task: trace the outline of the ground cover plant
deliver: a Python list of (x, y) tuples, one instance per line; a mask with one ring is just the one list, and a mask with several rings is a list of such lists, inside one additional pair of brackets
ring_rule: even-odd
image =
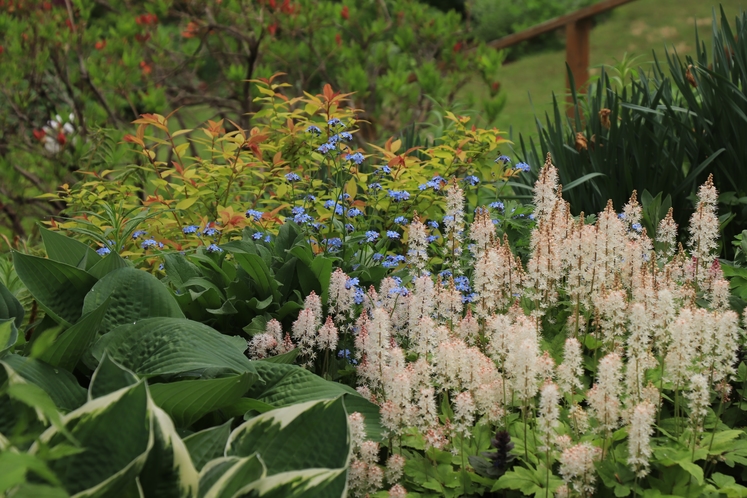
[(326, 83), (355, 94), (355, 107), (365, 108), (365, 141), (374, 141), (384, 129), (387, 135), (428, 120), (431, 109), (453, 104), (457, 90), (468, 81), (481, 80), (492, 97), (485, 99), (484, 116), (492, 121), (503, 106), (496, 75), (504, 55), (473, 41), (468, 25), (454, 12), (443, 12), (415, 0), (389, 0), (378, 2), (340, 2), (327, 0), (183, 2), (151, 0), (134, 4), (126, 1), (88, 2), (74, 0), (41, 2), (7, 1), (0, 4), (0, 70), (7, 77), (0, 96), (0, 224), (22, 237), (37, 218), (59, 213), (62, 204), (39, 202), (36, 196), (77, 180), (76, 170), (108, 167), (128, 161), (118, 144), (132, 120), (149, 111), (183, 108), (176, 118), (184, 129), (211, 119), (235, 131), (228, 118), (248, 130), (254, 113), (262, 108), (250, 80), (287, 72), (292, 94), (318, 93)]

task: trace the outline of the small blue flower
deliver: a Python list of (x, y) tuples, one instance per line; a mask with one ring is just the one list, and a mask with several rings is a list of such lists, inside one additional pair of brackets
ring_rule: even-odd
[(108, 247), (102, 247), (98, 249), (96, 251), (97, 255), (104, 256), (108, 254), (111, 253), (111, 249)]
[(469, 175), (464, 178), (463, 183), (467, 183), (471, 186), (476, 186), (481, 181), (477, 177), (473, 175)]
[(523, 172), (528, 172), (530, 171), (530, 167), (527, 163), (521, 162), (520, 162), (515, 165), (515, 169), (519, 170)]
[(142, 242), (141, 244), (141, 248), (146, 249), (150, 247), (154, 247), (158, 246), (158, 242), (155, 240), (151, 238), (152, 239), (147, 239)]
[(622, 212), (617, 215), (619, 220), (624, 220), (626, 217), (624, 212)]
[(642, 225), (639, 223), (635, 223), (630, 227), (637, 232), (641, 232), (642, 230)]
[(335, 238), (325, 239), (325, 241), (328, 245), (328, 246), (333, 248), (338, 249), (343, 246), (342, 245), (343, 243), (341, 239), (342, 238), (336, 237)]
[(455, 288), (461, 292), (469, 292), (471, 289), (468, 278), (464, 276), (458, 276), (454, 278)]
[[(388, 255), (382, 265), (383, 267), (388, 268), (396, 267), (401, 263), (405, 262), (405, 257), (402, 255)], [(401, 284), (401, 280), (398, 284), (399, 285)]]
[(365, 159), (365, 157), (360, 152), (356, 152), (353, 154), (347, 154), (345, 157), (346, 160), (353, 161), (355, 164), (360, 165)]
[(316, 149), (316, 150), (322, 154), (326, 154), (328, 152), (335, 150), (335, 145), (331, 143), (325, 143), (321, 145)]
[(310, 194), (308, 194), (305, 198), (307, 201), (312, 202), (316, 201), (316, 197), (314, 195)]
[(389, 197), (391, 198), (396, 202), (406, 201), (409, 200), (410, 196), (409, 192), (405, 191), (401, 191), (389, 190), (388, 193)]
[(434, 229), (438, 229), (439, 227), (439, 223), (436, 221), (430, 221), (426, 223), (430, 228)]
[(133, 231), (132, 238), (136, 240), (141, 237), (147, 235), (147, 232), (143, 230), (138, 230), (134, 232)]
[(255, 220), (253, 221), (258, 221), (262, 218), (263, 214), (263, 212), (251, 209), (250, 209), (246, 211), (246, 218), (252, 218)]
[(331, 145), (335, 145), (339, 142), (340, 138), (338, 135), (333, 135), (331, 136), (330, 136), (327, 142), (327, 143)]
[(333, 118), (329, 120), (327, 124), (330, 126), (343, 126), (344, 128), (344, 124), (337, 118)]
[(348, 278), (345, 285), (345, 288), (349, 290), (350, 289), (355, 286), (359, 286), (359, 280), (358, 276), (353, 278)]
[(354, 302), (357, 304), (362, 304), (364, 300), (365, 296), (363, 290), (357, 287), (356, 286), (354, 298)]
[(503, 202), (499, 201), (496, 201), (489, 204), (489, 207), (493, 209), (497, 209), (503, 211), (505, 207)]
[(352, 224), (348, 223), (344, 225), (347, 232), (352, 232), (356, 229), (355, 228)]
[(353, 218), (359, 216), (363, 214), (361, 210), (357, 208), (352, 208), (348, 210), (347, 216), (351, 218)]
[(394, 231), (387, 231), (386, 234), (389, 239), (398, 239), (400, 238), (400, 234), (398, 232)]
[(448, 270), (443, 270), (443, 271), (439, 273), (439, 275), (444, 281), (448, 279), (452, 276), (452, 274), (451, 270), (446, 269)]
[(464, 303), (468, 303), (473, 302), (477, 299), (478, 295), (475, 293), (469, 293), (471, 294), (463, 295), (462, 298), (462, 302)]
[(182, 228), (182, 230), (184, 234), (191, 234), (195, 233), (199, 230), (199, 226), (195, 225), (190, 225)]
[(331, 209), (334, 207), (335, 203), (335, 201), (330, 199), (330, 200), (325, 201), (324, 204), (323, 204), (326, 209)]
[(495, 163), (502, 162), (505, 164), (511, 162), (511, 160), (508, 156), (504, 155), (501, 155), (494, 161)]
[(368, 185), (368, 189), (374, 191), (378, 191), (382, 188), (380, 183), (372, 183)]
[(295, 182), (300, 180), (301, 178), (295, 173), (287, 173), (285, 176), (286, 180), (290, 182)]
[(535, 215), (533, 213), (528, 216), (530, 220), (534, 220), (535, 219)]
[(446, 215), (443, 217), (443, 221), (444, 223), (453, 222), (455, 218), (454, 217), (453, 215)]
[(384, 165), (377, 170), (376, 173), (380, 175), (385, 174), (391, 174), (391, 168), (388, 166)]
[(306, 129), (307, 134), (308, 133), (312, 133), (318, 136), (321, 135), (321, 129), (316, 126), (312, 125)]
[(428, 187), (428, 185), (426, 184), (420, 184), (418, 187), (419, 190), (421, 191), (425, 191)]
[(380, 236), (378, 232), (374, 231), (368, 231), (364, 233), (366, 237), (366, 242), (372, 242), (376, 241), (379, 237)]
[(427, 237), (427, 241), (428, 243), (432, 243), (439, 239), (441, 237), (438, 235), (431, 235)]
[(347, 132), (341, 132), (339, 135), (340, 138), (345, 140), (348, 141), (352, 141), (353, 139), (353, 137), (351, 133)]
[(165, 269), (165, 267), (163, 263), (161, 263), (158, 268), (159, 271), (164, 271)]
[(372, 258), (374, 262), (378, 262), (384, 259), (384, 255), (380, 253), (375, 253), (372, 257)]
[(223, 249), (222, 249), (218, 246), (216, 244), (212, 244), (208, 246), (206, 250), (211, 253), (218, 253), (223, 252)]
[(264, 241), (265, 243), (269, 243), (271, 240), (271, 235), (269, 234), (265, 236)]
[(204, 236), (208, 236), (210, 237), (215, 235), (218, 233), (217, 229), (211, 227), (207, 227), (202, 232)]
[(256, 232), (252, 235), (252, 239), (255, 240), (259, 240), (261, 239), (263, 235), (262, 232)]
[(400, 225), (404, 225), (408, 223), (408, 221), (406, 217), (402, 216), (398, 216), (392, 221), (396, 224)]

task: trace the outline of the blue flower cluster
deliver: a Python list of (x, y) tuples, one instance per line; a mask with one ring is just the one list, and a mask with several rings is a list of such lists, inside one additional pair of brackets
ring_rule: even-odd
[(503, 202), (499, 201), (496, 201), (489, 204), (489, 207), (493, 209), (497, 209), (501, 211), (503, 211), (505, 207)]
[(467, 175), (463, 180), (463, 182), (470, 185), (471, 186), (475, 186), (480, 183), (480, 179), (473, 175)]
[(501, 155), (494, 161), (495, 163), (502, 162), (505, 164), (510, 163), (511, 161), (511, 160), (508, 156), (504, 155)]
[(338, 358), (345, 359), (349, 361), (352, 365), (357, 365), (358, 361), (352, 357), (352, 355), (349, 349), (343, 349), (338, 352)]
[(295, 173), (287, 173), (285, 176), (286, 180), (290, 182), (294, 182), (299, 181), (301, 180), (300, 176)]
[(418, 186), (419, 190), (424, 191), (431, 187), (435, 191), (441, 191), (442, 185), (446, 183), (445, 179), (439, 175), (437, 175), (427, 182)]
[(408, 219), (406, 217), (402, 216), (398, 216), (392, 221), (396, 224), (401, 225), (405, 225), (408, 223)]
[(158, 242), (154, 239), (150, 238), (145, 240), (141, 243), (141, 248), (143, 249), (147, 249), (151, 247), (155, 247), (162, 248), (164, 247), (162, 243)]
[(389, 230), (389, 231), (386, 232), (387, 237), (390, 239), (398, 239), (400, 238), (400, 234), (398, 232)]
[(363, 214), (361, 210), (357, 208), (350, 208), (348, 211), (347, 215), (348, 217), (353, 218), (359, 216)]
[(263, 215), (263, 212), (251, 209), (250, 209), (246, 211), (246, 218), (252, 219), (255, 221), (260, 221)]
[(216, 235), (218, 233), (217, 229), (216, 229), (212, 227), (207, 227), (203, 230), (202, 234), (205, 236), (211, 237)]
[(346, 154), (345, 159), (353, 162), (358, 165), (362, 164), (365, 159), (365, 158), (362, 153), (358, 152), (356, 152), (352, 154)]
[(96, 253), (101, 256), (104, 256), (110, 253), (111, 253), (111, 249), (108, 247), (104, 246), (96, 250)]
[(216, 245), (216, 244), (212, 244), (208, 246), (206, 250), (210, 253), (219, 253), (223, 252), (223, 249)]
[(138, 230), (134, 232), (133, 231), (132, 238), (135, 240), (139, 239), (139, 238), (144, 236), (147, 235), (147, 232), (143, 230)]
[(293, 221), (298, 224), (305, 224), (313, 222), (314, 218), (305, 212), (305, 208), (299, 206), (295, 206), (291, 211), (294, 216)]
[(383, 267), (388, 268), (392, 268), (397, 266), (400, 264), (405, 262), (406, 258), (402, 255), (388, 255), (382, 263), (381, 263)]
[(366, 233), (365, 231), (366, 242), (374, 242), (378, 239), (380, 235), (378, 232), (374, 231), (367, 231)]
[(199, 230), (199, 226), (195, 225), (190, 225), (182, 228), (183, 233), (186, 234), (193, 234), (198, 232)]
[(520, 162), (515, 165), (515, 169), (519, 170), (523, 172), (528, 172), (530, 171), (530, 167), (527, 163), (521, 162)]
[(406, 191), (401, 191), (389, 190), (388, 193), (389, 197), (395, 201), (395, 202), (399, 202), (406, 201), (410, 199), (410, 193)]
[(311, 133), (318, 136), (321, 135), (321, 129), (318, 127), (314, 125), (310, 125), (306, 130), (307, 133)]

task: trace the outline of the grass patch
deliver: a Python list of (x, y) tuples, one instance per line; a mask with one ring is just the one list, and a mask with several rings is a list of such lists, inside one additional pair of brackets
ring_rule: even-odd
[[(696, 25), (701, 37), (710, 43), (712, 11), (715, 5), (718, 17), (718, 5), (700, 0), (638, 0), (614, 10), (606, 20), (591, 30), (591, 66), (613, 65), (625, 55), (643, 55), (637, 60), (645, 66), (653, 60), (652, 49), (661, 62), (665, 57), (664, 49), (675, 49), (680, 56), (693, 55), (695, 50), (695, 33)], [(565, 48), (523, 57), (504, 66), (499, 76), (503, 92), (507, 93), (507, 103), (495, 124), (501, 130), (512, 131), (511, 136), (518, 140), (519, 133), (536, 135), (535, 113), (544, 121), (544, 113), (550, 111), (553, 91), (562, 100), (565, 93)], [(747, 0), (723, 0), (721, 4), (731, 21), (742, 9), (747, 8)], [(482, 99), (484, 91), (477, 85), (466, 87), (463, 93), (466, 99)], [(599, 68), (593, 68), (592, 75), (599, 73)], [(565, 36), (561, 30), (556, 36)]]

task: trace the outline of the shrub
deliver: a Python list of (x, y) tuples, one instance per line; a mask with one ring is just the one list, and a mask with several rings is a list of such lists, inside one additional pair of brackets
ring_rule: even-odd
[[(572, 119), (565, 117), (560, 103), (555, 100), (553, 114), (546, 116), (546, 126), (538, 120), (538, 141), (520, 137), (521, 156), (532, 166), (540, 165), (549, 151), (557, 164), (563, 183), (586, 179), (566, 194), (575, 209), (589, 213), (597, 212), (609, 198), (620, 207), (631, 190), (648, 191), (644, 200), (653, 199), (660, 193), (670, 195), (677, 222), (682, 226), (692, 210), (691, 199), (698, 185), (711, 173), (724, 190), (720, 196), (725, 241), (747, 228), (747, 213), (744, 208), (746, 179), (740, 175), (747, 153), (739, 139), (745, 126), (744, 73), (747, 49), (746, 18), (743, 13), (737, 19), (734, 33), (722, 11), (720, 28), (714, 19), (713, 46), (725, 48), (715, 50), (710, 59), (705, 49), (699, 48), (697, 60), (687, 58), (684, 64), (678, 56), (667, 53), (668, 76), (658, 61), (654, 64), (650, 76), (641, 70), (632, 78), (630, 84), (621, 90), (604, 74), (596, 84), (590, 86), (586, 96), (573, 95), (581, 104), (581, 113)], [(644, 220), (649, 233), (666, 213), (665, 209), (659, 211), (657, 219)], [(724, 247), (724, 255), (731, 256), (731, 247)]]
[[(351, 105), (366, 108), (364, 134), (367, 141), (425, 121), (435, 101), (450, 106), (459, 87), (476, 77), (491, 86), (496, 80), (502, 54), (472, 42), (457, 13), (444, 13), (413, 0), (392, 0), (360, 3), (313, 0), (250, 2), (225, 1), (205, 7), (202, 2), (141, 2), (134, 13), (129, 3), (118, 0), (105, 3), (63, 2), (7, 3), (0, 7), (0, 70), (8, 79), (0, 103), (1, 199), (5, 223), (21, 236), (28, 230), (27, 217), (40, 217), (59, 212), (61, 205), (38, 203), (34, 197), (74, 180), (74, 173), (79, 167), (99, 169), (124, 162), (117, 144), (127, 123), (141, 114), (159, 109), (187, 107), (175, 117), (184, 129), (212, 119), (235, 131), (228, 119), (249, 130), (252, 116), (263, 107), (249, 80), (268, 77), (280, 71), (287, 73), (295, 94), (320, 91), (326, 83), (354, 94)], [(496, 85), (487, 115), (493, 120), (500, 108)], [(111, 129), (107, 132), (96, 132), (100, 127)]]

